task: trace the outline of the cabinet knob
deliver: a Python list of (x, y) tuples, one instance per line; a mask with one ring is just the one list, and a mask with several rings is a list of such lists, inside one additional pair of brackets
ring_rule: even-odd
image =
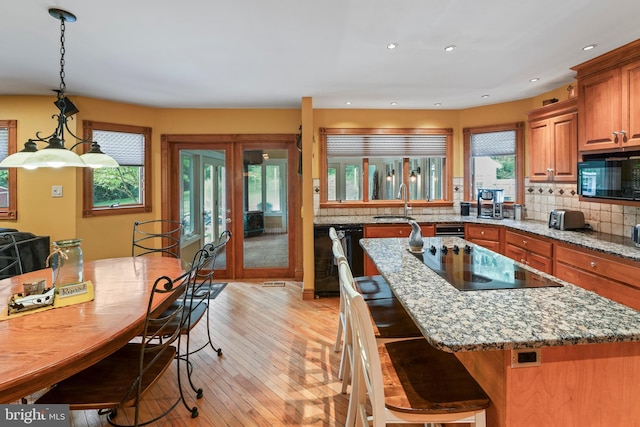
[(485, 232), (483, 231), (482, 230), (480, 234), (483, 236), (484, 236)]
[(623, 136), (627, 133), (626, 132), (625, 130), (622, 130), (618, 133), (621, 133), (619, 134)]
[(590, 264), (591, 267), (594, 268), (595, 268), (597, 264), (596, 263), (595, 261), (591, 261)]
[(522, 240), (523, 245), (526, 245), (527, 243), (527, 241), (526, 240)]
[(614, 131), (613, 130), (612, 134), (614, 137), (618, 135), (618, 132)]

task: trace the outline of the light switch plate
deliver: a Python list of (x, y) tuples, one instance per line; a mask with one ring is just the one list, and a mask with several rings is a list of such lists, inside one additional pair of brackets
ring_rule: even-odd
[(62, 197), (63, 195), (63, 187), (60, 185), (55, 185), (51, 187), (51, 197)]

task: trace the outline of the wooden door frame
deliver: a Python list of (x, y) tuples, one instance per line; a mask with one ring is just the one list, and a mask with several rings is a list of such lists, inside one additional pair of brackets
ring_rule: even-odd
[(235, 255), (232, 263), (227, 263), (227, 278), (290, 278), (298, 281), (302, 280), (302, 238), (295, 240), (293, 236), (301, 236), (302, 228), (300, 215), (301, 203), (301, 177), (297, 174), (299, 158), (295, 143), (297, 134), (162, 134), (161, 139), (161, 171), (162, 199), (162, 218), (179, 220), (179, 202), (177, 198), (180, 193), (179, 183), (175, 177), (179, 175), (180, 169), (179, 154), (180, 150), (195, 150), (222, 149), (226, 150), (226, 163), (232, 167), (226, 167), (226, 178), (228, 183), (232, 183), (232, 188), (241, 189), (243, 177), (242, 164), (242, 149), (267, 146), (275, 148), (288, 150), (288, 222), (289, 265), (285, 272), (280, 269), (256, 270), (247, 276), (244, 272), (242, 250), (243, 232), (243, 221), (237, 219), (242, 217), (242, 191), (229, 191), (228, 202), (232, 210), (232, 220), (230, 229), (233, 235), (242, 237), (238, 239), (231, 238), (226, 249)]

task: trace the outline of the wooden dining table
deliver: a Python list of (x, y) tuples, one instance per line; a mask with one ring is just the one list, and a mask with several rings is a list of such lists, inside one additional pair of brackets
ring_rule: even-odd
[[(91, 281), (95, 292), (93, 300), (77, 304), (11, 318), (0, 322), (0, 403), (11, 403), (60, 381), (88, 367), (122, 347), (141, 332), (146, 314), (151, 290), (156, 279), (164, 275), (172, 279), (178, 278), (184, 271), (182, 262), (176, 258), (148, 256), (115, 258), (84, 262), (84, 281)], [(51, 286), (51, 269), (43, 269), (0, 281), (0, 309), (7, 310), (7, 304), (11, 295), (22, 291), (22, 283), (42, 278), (47, 279), (47, 286)], [(159, 310), (169, 302), (157, 299), (157, 306), (152, 309)]]

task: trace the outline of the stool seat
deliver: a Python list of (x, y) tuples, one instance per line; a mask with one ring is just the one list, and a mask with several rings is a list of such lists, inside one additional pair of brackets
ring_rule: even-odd
[(389, 285), (381, 275), (376, 275), (372, 276), (360, 276), (354, 278), (357, 291), (362, 295), (365, 300), (383, 299), (390, 298), (395, 298), (395, 296)]
[(489, 398), (455, 355), (436, 349), (425, 340), (412, 340), (408, 341), (400, 341), (378, 345), (384, 381), (385, 406), (394, 411), (423, 414), (446, 414), (455, 412), (476, 411), (487, 408), (490, 402)]
[(398, 339), (402, 338), (423, 337), (421, 332), (405, 309), (397, 298), (385, 298), (365, 301), (369, 309), (377, 337), (382, 338), (391, 338)]

